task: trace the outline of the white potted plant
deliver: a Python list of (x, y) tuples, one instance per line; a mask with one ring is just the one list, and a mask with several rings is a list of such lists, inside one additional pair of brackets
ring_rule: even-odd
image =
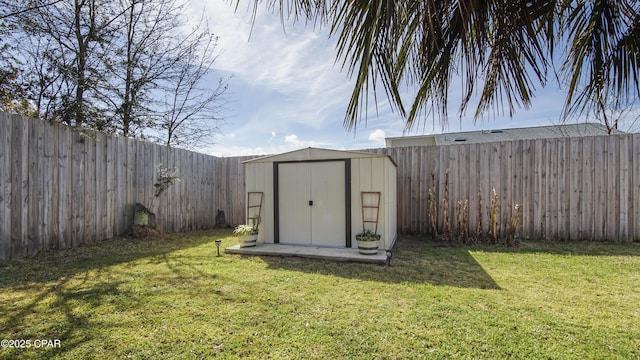
[(357, 245), (358, 245), (359, 253), (365, 255), (373, 255), (377, 254), (379, 246), (378, 242), (382, 236), (370, 230), (363, 230), (363, 232), (356, 235)]
[(259, 232), (258, 227), (260, 223), (260, 216), (252, 218), (253, 225), (243, 224), (239, 225), (234, 229), (233, 233), (237, 236), (239, 241), (240, 247), (251, 247), (256, 246), (258, 236)]

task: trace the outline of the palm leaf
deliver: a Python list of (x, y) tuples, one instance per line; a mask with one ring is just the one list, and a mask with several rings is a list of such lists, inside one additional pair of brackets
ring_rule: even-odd
[[(260, 2), (280, 14), (280, 18), (330, 23), (332, 36), (337, 36), (337, 59), (354, 79), (354, 86), (345, 117), (345, 127), (353, 130), (362, 119), (366, 120), (370, 93), (375, 97), (380, 83), (393, 109), (406, 118), (406, 130), (430, 116), (446, 126), (453, 78), (461, 81), (462, 97), (459, 107), (460, 117), (468, 110), (475, 96), (479, 95), (474, 115), (475, 120), (490, 112), (514, 114), (518, 108), (530, 106), (538, 86), (546, 86), (549, 69), (555, 64), (556, 47), (566, 48), (560, 76), (556, 77), (567, 90), (564, 115), (594, 111), (604, 111), (610, 98), (619, 101), (636, 101), (639, 95), (638, 76), (640, 33), (640, 6), (637, 1), (613, 0), (533, 0), (524, 2), (508, 0), (410, 0), (402, 1), (380, 0), (357, 1), (295, 0), (254, 0), (255, 9)], [(414, 91), (409, 99), (403, 99), (399, 90), (404, 84)]]

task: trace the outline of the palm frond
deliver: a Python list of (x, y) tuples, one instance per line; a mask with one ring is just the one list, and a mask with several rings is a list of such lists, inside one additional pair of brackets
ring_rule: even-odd
[(578, 3), (575, 7), (564, 9), (569, 13), (567, 26), (570, 47), (563, 69), (568, 79), (568, 93), (564, 110), (564, 116), (593, 112), (598, 117), (606, 117), (606, 112), (609, 107), (616, 107), (620, 100), (628, 100), (631, 93), (638, 97), (638, 75), (640, 32), (639, 27), (640, 5), (626, 1), (601, 0), (587, 3)]
[[(406, 130), (430, 116), (444, 125), (447, 121), (453, 79), (459, 79), (462, 91), (459, 112), (461, 118), (479, 94), (474, 116), (475, 121), (488, 112), (507, 113), (512, 117), (518, 108), (529, 108), (537, 88), (547, 85), (549, 69), (554, 66), (556, 47), (564, 47), (564, 61), (558, 79), (567, 89), (564, 114), (579, 113), (605, 107), (610, 98), (619, 101), (635, 101), (640, 95), (638, 79), (640, 32), (640, 3), (629, 0), (541, 0), (523, 1), (501, 0), (370, 0), (366, 1), (290, 0), (254, 0), (254, 5), (265, 4), (268, 9), (279, 12), (282, 19), (305, 20), (330, 24), (332, 36), (337, 38), (337, 60), (355, 81), (345, 116), (344, 126), (352, 131), (366, 117), (370, 95), (376, 96), (377, 84), (381, 85), (393, 109), (406, 119)], [(403, 98), (400, 88), (405, 85), (414, 90), (409, 98)]]

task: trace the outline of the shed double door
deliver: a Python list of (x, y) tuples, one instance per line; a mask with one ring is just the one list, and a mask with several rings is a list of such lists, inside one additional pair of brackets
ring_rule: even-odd
[(331, 247), (346, 247), (345, 166), (345, 161), (322, 161), (320, 162), (280, 163), (278, 171), (279, 223), (279, 242), (284, 244), (326, 246)]

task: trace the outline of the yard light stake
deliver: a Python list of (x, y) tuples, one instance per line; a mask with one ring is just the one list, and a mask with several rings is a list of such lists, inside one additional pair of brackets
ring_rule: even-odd
[(215, 239), (215, 244), (217, 248), (217, 255), (219, 258), (220, 254), (220, 246), (222, 241), (221, 239), (217, 239), (216, 241)]

